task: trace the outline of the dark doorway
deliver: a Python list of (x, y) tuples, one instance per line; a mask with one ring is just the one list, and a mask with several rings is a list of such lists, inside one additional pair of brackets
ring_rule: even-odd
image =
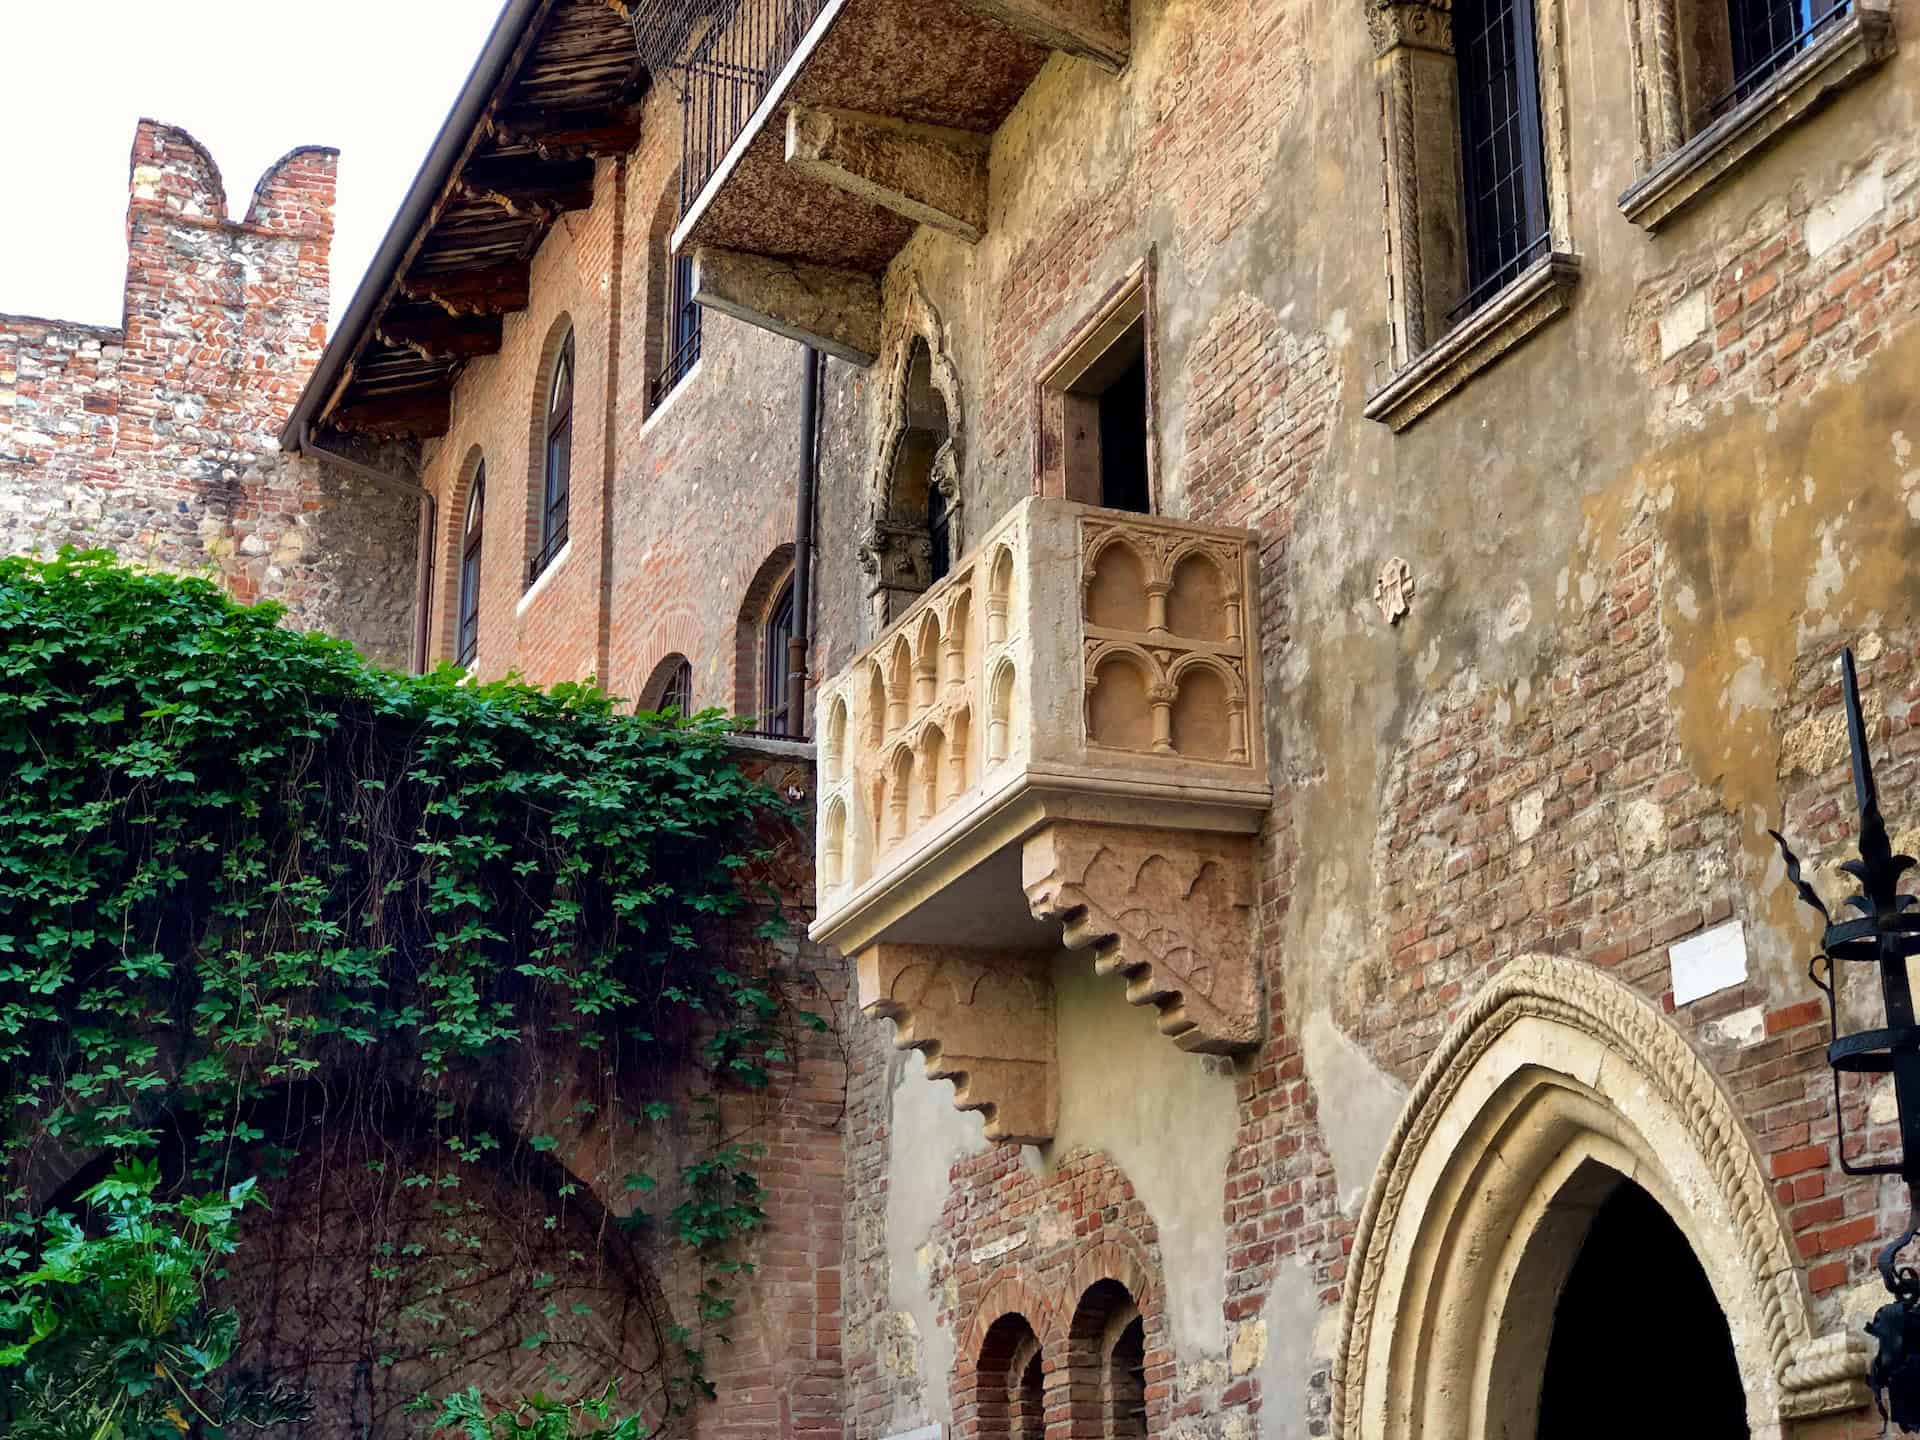
[(1743, 1389), (1725, 1316), (1689, 1243), (1665, 1211), (1642, 1187), (1624, 1179), (1599, 1209), (1556, 1308), (1541, 1397), (1539, 1432), (1540, 1440), (1584, 1440), (1657, 1433), (1695, 1440), (1746, 1440), (1749, 1434)]
[(1135, 332), (1136, 345), (1132, 358), (1098, 398), (1100, 439), (1101, 503), (1108, 508), (1145, 514), (1152, 510), (1147, 457), (1148, 382), (1143, 328)]

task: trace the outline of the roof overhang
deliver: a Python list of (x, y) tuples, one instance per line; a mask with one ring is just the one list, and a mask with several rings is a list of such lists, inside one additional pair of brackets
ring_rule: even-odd
[(560, 214), (591, 205), (596, 159), (629, 151), (639, 138), (641, 103), (650, 83), (623, 0), (508, 0), (329, 344), (281, 432), (282, 448), (297, 449), (309, 430), (337, 430), (378, 438), (435, 438), (447, 430), (453, 384), (468, 361), (499, 350), (503, 316), (527, 307), (531, 258)]

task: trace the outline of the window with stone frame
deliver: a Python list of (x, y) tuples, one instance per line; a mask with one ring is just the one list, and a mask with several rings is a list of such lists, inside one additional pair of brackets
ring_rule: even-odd
[(1637, 139), (1636, 178), (1619, 199), (1622, 212), (1632, 221), (1653, 230), (1712, 188), (1716, 181), (1835, 91), (1866, 74), (1895, 49), (1891, 20), (1883, 0), (1628, 0), (1627, 13), (1634, 76)]
[(1154, 393), (1153, 268), (1151, 256), (1127, 274), (1074, 331), (1055, 358), (1043, 368), (1039, 384), (1039, 492), (1139, 514), (1154, 513), (1157, 463)]
[(1389, 377), (1368, 396), (1365, 414), (1400, 431), (1567, 307), (1579, 266), (1572, 253), (1565, 85), (1562, 72), (1563, 0), (1366, 0), (1374, 49), (1386, 183), (1385, 225), (1389, 299)]

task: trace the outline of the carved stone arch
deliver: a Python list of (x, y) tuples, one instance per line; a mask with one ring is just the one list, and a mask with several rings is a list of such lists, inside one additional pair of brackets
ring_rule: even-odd
[(1546, 1350), (1538, 1311), (1566, 1277), (1549, 1274), (1554, 1225), (1567, 1222), (1554, 1203), (1576, 1177), (1603, 1167), (1637, 1183), (1666, 1211), (1692, 1248), (1725, 1315), (1747, 1396), (1748, 1426), (1756, 1438), (1786, 1435), (1794, 1421), (1863, 1405), (1864, 1342), (1850, 1335), (1815, 1336), (1796, 1252), (1751, 1141), (1730, 1099), (1681, 1034), (1638, 994), (1589, 965), (1533, 955), (1513, 962), (1488, 984), (1430, 1059), (1386, 1145), (1356, 1228), (1333, 1373), (1334, 1433), (1343, 1440), (1386, 1440), (1439, 1433), (1468, 1440), (1531, 1431), (1517, 1411), (1537, 1404)]
[(949, 520), (949, 555), (955, 559), (962, 551), (963, 502), (960, 485), (965, 443), (965, 416), (960, 379), (950, 351), (946, 323), (927, 296), (919, 275), (912, 276), (888, 331), (875, 371), (880, 375), (878, 403), (873, 408), (872, 460), (867, 489), (866, 515), (858, 547), (877, 626), (886, 625), (933, 582), (933, 544), (926, 513), (930, 490), (943, 496)]

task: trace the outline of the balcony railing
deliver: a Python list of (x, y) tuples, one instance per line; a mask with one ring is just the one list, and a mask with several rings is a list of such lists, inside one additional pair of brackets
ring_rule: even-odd
[[(1270, 801), (1264, 758), (1257, 642), (1250, 624), (1255, 550), (1249, 534), (1036, 497), (1024, 502), (842, 672), (823, 685), (816, 704), (821, 753), (817, 936), (848, 948), (869, 943), (963, 872), (1055, 817), (1246, 833)], [(1026, 911), (1017, 890), (984, 903)]]
[(826, 4), (826, 0), (742, 0), (720, 15), (686, 62), (682, 78), (683, 158), (681, 176), (681, 210), (684, 215), (718, 169)]

